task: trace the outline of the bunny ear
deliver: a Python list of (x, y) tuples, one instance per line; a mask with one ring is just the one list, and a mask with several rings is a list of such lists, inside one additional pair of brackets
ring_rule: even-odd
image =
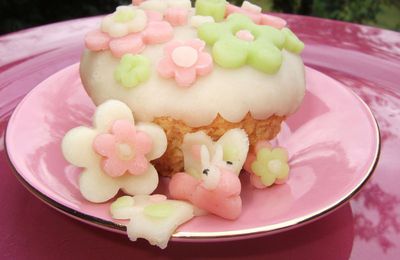
[(200, 152), (201, 162), (201, 166), (202, 164), (203, 169), (209, 167), (210, 165), (210, 156), (209, 151), (205, 145), (201, 145)]
[(218, 164), (218, 163), (223, 161), (223, 149), (222, 145), (218, 144), (215, 144), (215, 152), (212, 160), (212, 164), (214, 165)]
[(223, 146), (223, 157), (224, 161), (229, 161), (233, 164), (231, 166), (236, 174), (239, 175), (240, 172), (247, 157), (249, 149), (249, 142), (247, 134), (243, 129), (235, 128), (237, 129), (232, 129), (226, 132), (217, 142), (217, 144)]
[(203, 170), (203, 167), (201, 161), (201, 146), (204, 145), (207, 147), (208, 151), (213, 151), (214, 143), (211, 138), (203, 132), (199, 131), (194, 133), (189, 133), (184, 136), (183, 142), (181, 148), (184, 158), (184, 168), (185, 172), (189, 173), (194, 177), (200, 177)]

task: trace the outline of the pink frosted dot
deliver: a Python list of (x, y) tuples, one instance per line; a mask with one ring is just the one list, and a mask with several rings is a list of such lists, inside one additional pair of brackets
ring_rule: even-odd
[(246, 30), (241, 30), (236, 33), (236, 37), (242, 40), (247, 41), (252, 41), (254, 40), (254, 36), (250, 31)]

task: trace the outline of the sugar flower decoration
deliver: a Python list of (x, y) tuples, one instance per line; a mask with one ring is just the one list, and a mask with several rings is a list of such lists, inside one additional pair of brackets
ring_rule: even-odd
[(288, 154), (284, 148), (278, 147), (273, 148), (268, 142), (262, 142), (257, 144), (255, 149), (256, 153), (255, 155), (249, 155), (249, 156), (246, 162), (245, 168), (251, 175), (250, 179), (252, 184), (256, 187), (261, 189), (262, 188), (268, 187), (274, 184), (280, 184), (285, 183), (289, 175)]
[(136, 86), (145, 81), (149, 78), (150, 74), (150, 61), (147, 57), (140, 55), (125, 54), (120, 61), (119, 65), (115, 68), (114, 76), (117, 82), (118, 82), (123, 86), (127, 88), (131, 88)]
[(159, 63), (157, 69), (160, 75), (165, 78), (174, 78), (179, 86), (187, 87), (193, 84), (198, 76), (203, 76), (209, 74), (213, 68), (212, 56), (204, 51), (205, 43), (198, 39), (194, 39), (184, 42), (178, 41), (174, 41), (167, 43), (164, 49), (164, 56)]
[(262, 13), (262, 8), (247, 1), (244, 1), (241, 7), (236, 6), (232, 4), (227, 4), (226, 11), (226, 12), (228, 16), (233, 13), (237, 13), (245, 15), (249, 17), (254, 23), (262, 25), (267, 25), (280, 29), (284, 28), (287, 24), (285, 20), (279, 17), (274, 16)]
[(158, 186), (158, 175), (156, 169), (148, 162), (162, 156), (166, 149), (167, 141), (165, 133), (159, 126), (149, 123), (141, 123), (135, 124), (132, 112), (125, 103), (115, 100), (109, 100), (97, 107), (93, 121), (93, 128), (83, 126), (77, 127), (67, 132), (62, 141), (62, 151), (66, 160), (76, 166), (84, 168), (79, 178), (79, 187), (82, 194), (87, 200), (97, 203), (106, 201), (115, 196), (120, 188), (129, 195), (150, 194)]
[(188, 20), (189, 11), (188, 9), (178, 8), (168, 8), (164, 13), (164, 19), (174, 26), (181, 26), (186, 24)]
[(147, 17), (145, 12), (131, 5), (129, 6), (121, 6), (117, 7), (116, 11), (113, 13), (104, 17), (101, 24), (101, 28), (103, 32), (108, 33), (112, 37), (121, 37), (125, 36), (130, 33), (140, 32), (146, 27), (147, 21)]
[(152, 150), (152, 138), (144, 132), (137, 132), (133, 124), (128, 120), (116, 120), (112, 125), (110, 133), (99, 134), (94, 140), (93, 145), (95, 151), (104, 158), (102, 167), (105, 173), (112, 177), (117, 177), (121, 176), (127, 172), (134, 175), (140, 175), (146, 172), (149, 166), (148, 159), (144, 156)]
[(205, 16), (209, 16), (213, 17), (214, 20), (218, 22), (222, 21), (225, 17), (226, 11), (226, 7), (227, 1), (223, 0), (197, 0), (195, 4), (195, 11), (196, 15)]
[(156, 11), (162, 13), (164, 13), (167, 9), (172, 8), (177, 8), (181, 9), (188, 10), (191, 8), (191, 1), (189, 0), (149, 0), (145, 1), (142, 1), (139, 5), (141, 9), (146, 10)]
[[(258, 25), (253, 22), (250, 18), (242, 14), (231, 14), (225, 22), (217, 23), (205, 23), (198, 28), (198, 35), (200, 39), (204, 40), (207, 44), (212, 46), (212, 53), (214, 61), (223, 68), (238, 68), (247, 64), (260, 71), (265, 73), (272, 74), (276, 73), (279, 69), (282, 63), (282, 56), (281, 49), (284, 48), (290, 51), (297, 53), (301, 52), (303, 44), (298, 39), (293, 37), (293, 33), (289, 34), (287, 30), (279, 30), (270, 26)], [(293, 45), (297, 45), (294, 49)]]
[[(262, 26), (254, 24), (249, 17), (239, 14), (233, 14), (228, 17), (226, 21), (221, 23), (205, 23), (198, 28), (198, 34), (200, 39), (204, 40), (207, 44), (212, 46), (212, 54), (215, 62), (222, 67), (227, 68), (238, 68), (247, 64), (262, 72), (272, 74), (278, 71), (282, 62), (282, 55), (280, 50), (283, 46), (285, 41), (285, 35), (279, 30), (269, 26)], [(244, 38), (240, 36), (244, 33), (252, 36)]]
[[(121, 37), (115, 37), (101, 30), (95, 30), (87, 34), (85, 38), (85, 44), (88, 49), (92, 51), (99, 51), (110, 50), (114, 57), (119, 58), (128, 53), (133, 54), (140, 54), (145, 48), (148, 45), (163, 43), (169, 41), (173, 36), (173, 29), (169, 22), (162, 21), (162, 15), (158, 15), (151, 12), (145, 12), (146, 21), (145, 26), (140, 30), (135, 30), (135, 32), (130, 32)], [(137, 11), (139, 9), (132, 9)]]
[(110, 211), (111, 214), (114, 219), (125, 219), (130, 220), (127, 226), (127, 233), (131, 241), (135, 241), (139, 238), (143, 238), (149, 241), (150, 244), (158, 246), (163, 249), (167, 246), (169, 239), (177, 228), (180, 225), (190, 220), (194, 215), (194, 207), (188, 203), (181, 201), (167, 199), (164, 195), (158, 194), (152, 195), (138, 195), (133, 197), (129, 196), (124, 196), (119, 198), (111, 204)]

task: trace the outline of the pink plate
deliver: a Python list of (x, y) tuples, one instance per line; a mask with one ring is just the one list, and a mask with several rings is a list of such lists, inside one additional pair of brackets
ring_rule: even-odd
[[(237, 221), (228, 221), (211, 215), (198, 217), (183, 225), (173, 236), (173, 240), (200, 241), (239, 239), (268, 234), (295, 227), (316, 219), (343, 204), (355, 194), (366, 182), (372, 173), (377, 162), (380, 148), (379, 130), (375, 120), (368, 107), (351, 91), (338, 82), (315, 70), (307, 68), (307, 92), (303, 105), (297, 113), (290, 117), (277, 140), (279, 144), (287, 148), (290, 154), (291, 176), (286, 184), (263, 190), (256, 190), (250, 186), (247, 174), (243, 173), (241, 177), (243, 185), (242, 195), (243, 203), (243, 213)], [(41, 83), (26, 96), (16, 109), (9, 122), (6, 135), (6, 146), (10, 162), (14, 166), (16, 174), (25, 186), (39, 198), (60, 211), (81, 221), (113, 231), (124, 232), (125, 228), (122, 222), (115, 221), (109, 216), (108, 208), (110, 203), (96, 204), (85, 201), (79, 192), (77, 181), (80, 172), (79, 168), (69, 165), (63, 158), (60, 147), (60, 143), (64, 135), (69, 129), (83, 124), (90, 125), (91, 117), (95, 107), (83, 89), (78, 75), (78, 63), (53, 75)], [(161, 183), (165, 186), (168, 180), (163, 179)]]

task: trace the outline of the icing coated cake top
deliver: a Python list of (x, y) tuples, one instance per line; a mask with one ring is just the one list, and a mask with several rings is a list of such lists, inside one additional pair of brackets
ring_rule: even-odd
[(191, 8), (189, 0), (150, 0), (139, 3), (139, 7), (130, 5), (117, 8), (117, 11), (103, 19), (100, 30), (95, 30), (87, 35), (85, 41), (87, 49), (82, 57), (80, 70), (82, 81), (87, 91), (95, 103), (99, 104), (109, 99), (118, 99), (126, 103), (134, 112), (137, 119), (141, 121), (151, 121), (156, 117), (167, 116), (184, 121), (187, 125), (195, 127), (210, 124), (219, 114), (229, 122), (239, 122), (250, 112), (254, 119), (265, 119), (274, 114), (281, 116), (292, 114), (301, 103), (305, 91), (304, 66), (299, 54), (305, 45), (285, 26), (286, 22), (280, 18), (261, 13), (261, 9), (245, 1), (241, 8), (228, 4), (222, 0), (197, 0), (195, 8)]

